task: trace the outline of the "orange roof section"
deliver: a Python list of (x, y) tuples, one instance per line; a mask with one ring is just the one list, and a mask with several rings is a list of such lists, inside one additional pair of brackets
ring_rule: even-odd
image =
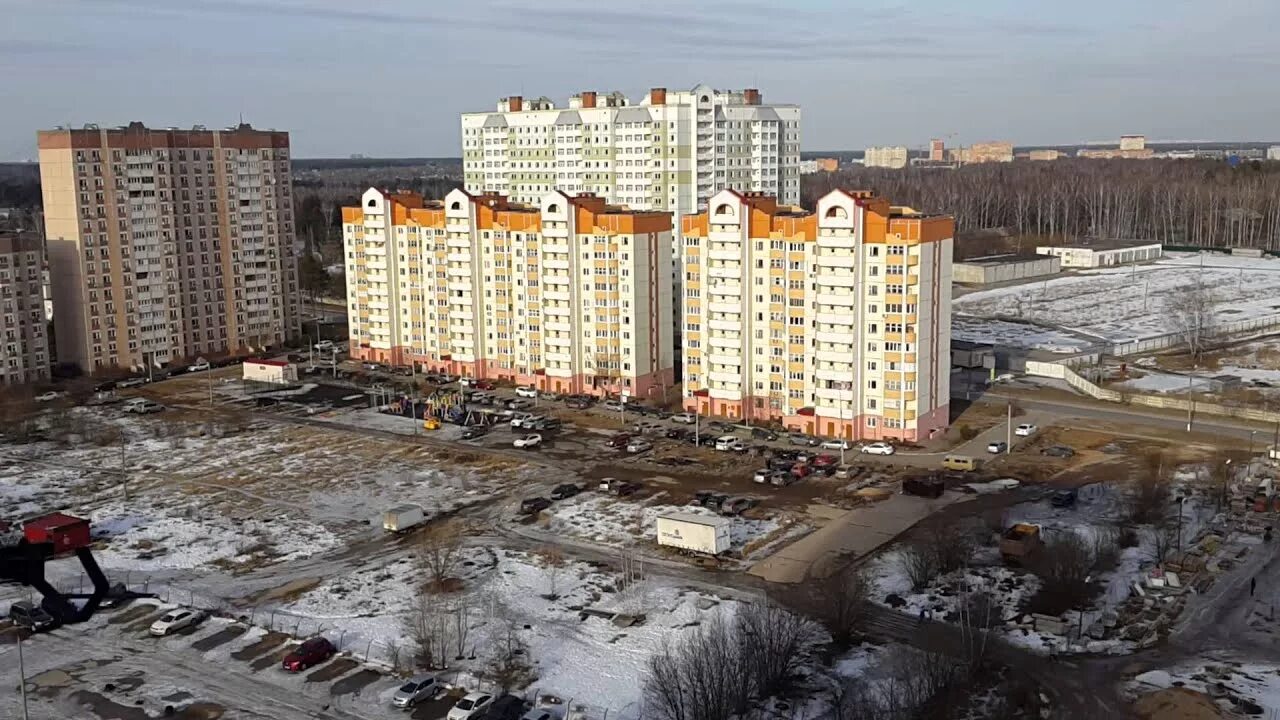
[[(852, 200), (865, 211), (863, 225), (863, 243), (885, 243), (892, 234), (909, 244), (938, 241), (952, 237), (954, 233), (954, 219), (949, 216), (897, 216), (890, 202), (868, 190), (852, 190), (840, 188), (833, 190)], [(756, 192), (741, 192), (729, 190), (748, 210), (748, 237), (762, 239), (814, 240), (817, 236), (818, 219), (815, 212), (806, 210), (799, 213), (792, 207), (778, 205), (775, 198)], [(706, 237), (709, 231), (709, 211), (683, 216), (680, 223), (685, 237)]]

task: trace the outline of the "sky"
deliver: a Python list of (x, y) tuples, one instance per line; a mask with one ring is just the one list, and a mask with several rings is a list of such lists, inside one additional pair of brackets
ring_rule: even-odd
[(492, 109), (500, 96), (548, 96), (562, 106), (573, 92), (618, 90), (638, 100), (650, 86), (684, 89), (700, 82), (725, 89), (760, 88), (765, 100), (802, 106), (802, 150), (837, 150), (891, 143), (923, 148), (931, 137), (944, 137), (950, 146), (1000, 138), (1022, 145), (1107, 141), (1128, 133), (1144, 133), (1152, 140), (1280, 140), (1280, 53), (1273, 44), (1280, 17), (1278, 0), (913, 0), (893, 1), (799, 0), (536, 0), (0, 0), (0, 162), (34, 159), (36, 130), (61, 125), (120, 125), (137, 119), (151, 126), (232, 125), (242, 117), (256, 127), (290, 130), (294, 157), (458, 157), (460, 112)]

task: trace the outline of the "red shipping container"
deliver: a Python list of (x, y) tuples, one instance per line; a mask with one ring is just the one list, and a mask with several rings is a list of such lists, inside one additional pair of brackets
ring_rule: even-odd
[(89, 521), (62, 513), (54, 513), (25, 522), (23, 528), (25, 537), (29, 543), (53, 543), (55, 555), (73, 551), (78, 548), (89, 546), (91, 542)]

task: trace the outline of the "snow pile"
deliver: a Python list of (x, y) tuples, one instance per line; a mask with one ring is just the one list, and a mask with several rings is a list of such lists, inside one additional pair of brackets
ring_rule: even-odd
[(1211, 662), (1203, 662), (1147, 672), (1136, 676), (1129, 688), (1137, 694), (1144, 694), (1154, 689), (1181, 687), (1205, 694), (1216, 701), (1221, 708), (1248, 716), (1261, 716), (1270, 717), (1280, 712), (1280, 665), (1223, 660)]

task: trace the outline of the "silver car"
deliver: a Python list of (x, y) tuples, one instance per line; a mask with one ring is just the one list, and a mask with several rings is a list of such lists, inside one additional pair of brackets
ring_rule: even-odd
[(401, 686), (392, 697), (392, 703), (393, 707), (408, 709), (414, 707), (417, 703), (433, 699), (441, 689), (441, 687), (434, 675), (421, 675), (411, 679)]

